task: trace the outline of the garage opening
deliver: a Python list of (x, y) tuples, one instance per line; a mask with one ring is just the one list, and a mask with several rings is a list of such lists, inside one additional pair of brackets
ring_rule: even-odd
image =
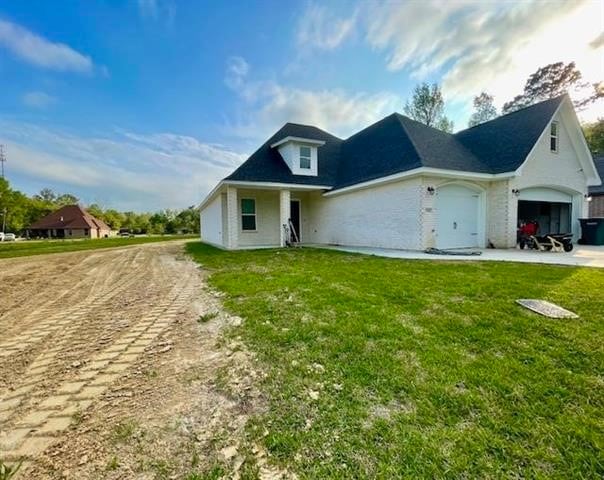
[(543, 187), (535, 187), (521, 190), (518, 197), (518, 226), (523, 222), (537, 222), (538, 226), (537, 234), (542, 236), (548, 234), (573, 233), (573, 213), (572, 209), (573, 201), (573, 194), (568, 192), (553, 188)]
[(519, 200), (518, 205), (518, 222), (519, 226), (524, 223), (533, 222), (537, 222), (539, 235), (566, 233), (571, 233), (571, 217), (572, 207), (571, 203), (561, 202), (533, 201), (523, 200)]

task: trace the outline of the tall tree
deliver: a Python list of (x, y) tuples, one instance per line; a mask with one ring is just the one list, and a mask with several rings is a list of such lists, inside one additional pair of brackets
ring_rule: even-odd
[(34, 196), (34, 198), (43, 202), (51, 204), (55, 203), (57, 196), (50, 188), (43, 188), (39, 193)]
[(55, 203), (59, 206), (74, 205), (78, 203), (79, 199), (75, 196), (71, 194), (61, 194), (56, 197)]
[[(582, 74), (576, 67), (574, 61), (567, 64), (561, 62), (557, 62), (540, 68), (528, 78), (525, 84), (523, 92), (512, 100), (504, 104), (502, 113), (509, 113), (541, 101), (556, 97), (568, 92), (571, 89), (580, 90), (591, 86), (587, 83), (581, 82)], [(604, 96), (604, 89), (601, 84), (593, 84), (592, 87), (594, 91), (584, 98), (574, 102), (576, 108), (582, 108)]]
[(493, 119), (498, 116), (497, 110), (493, 103), (494, 97), (485, 92), (481, 92), (480, 95), (476, 96), (473, 101), (474, 111), (469, 120), (468, 126), (471, 127)]
[(598, 121), (590, 124), (584, 125), (583, 128), (586, 139), (592, 155), (600, 155), (604, 154), (604, 118), (600, 118)]
[(411, 118), (432, 127), (448, 132), (453, 131), (453, 122), (448, 119), (444, 112), (444, 101), (441, 90), (438, 84), (433, 84), (423, 83), (415, 87), (411, 100), (406, 103), (404, 107), (405, 113)]

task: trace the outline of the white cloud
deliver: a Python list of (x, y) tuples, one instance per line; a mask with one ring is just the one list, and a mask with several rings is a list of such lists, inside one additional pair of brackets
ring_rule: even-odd
[(594, 49), (598, 49), (603, 47), (604, 45), (604, 31), (601, 33), (589, 43), (590, 47)]
[(155, 21), (160, 20), (164, 21), (167, 26), (172, 26), (175, 16), (176, 10), (175, 6), (171, 0), (138, 0), (138, 5), (140, 16), (145, 19), (150, 19)]
[(300, 19), (297, 30), (297, 42), (299, 47), (303, 49), (310, 49), (333, 50), (343, 43), (353, 32), (356, 21), (356, 12), (347, 18), (339, 18), (328, 10), (326, 7), (315, 4), (310, 4)]
[(86, 137), (73, 135), (29, 124), (0, 120), (0, 142), (6, 145), (9, 170), (12, 174), (44, 186), (49, 186), (74, 193), (86, 202), (100, 202), (111, 207), (143, 211), (156, 210), (162, 208), (181, 208), (198, 203), (218, 181), (229, 173), (244, 160), (243, 156), (216, 145), (205, 144), (192, 137), (166, 133), (147, 135), (124, 132), (105, 137)]
[(48, 107), (56, 103), (57, 99), (54, 97), (44, 92), (40, 91), (32, 91), (24, 94), (22, 98), (24, 104), (29, 107), (34, 108), (43, 109)]
[[(599, 44), (604, 12), (604, 4), (598, 1), (555, 2), (539, 0), (527, 2), (476, 2), (470, 1), (385, 3), (378, 6), (374, 5), (365, 13), (368, 43), (378, 50), (387, 52), (386, 63), (388, 69), (393, 71), (407, 69), (415, 79), (422, 79), (432, 75), (441, 78), (445, 97), (466, 102), (484, 89), (494, 95), (499, 106), (521, 92), (527, 78), (540, 67), (559, 61), (574, 61), (586, 80), (594, 82), (604, 78), (604, 62), (596, 48)], [(598, 107), (594, 105), (584, 116), (592, 115)]]
[(380, 92), (375, 94), (361, 93), (352, 93), (339, 89), (310, 90), (282, 85), (274, 81), (252, 80), (248, 78), (249, 65), (241, 58), (242, 62), (229, 62), (227, 69), (227, 85), (237, 93), (242, 101), (241, 109), (237, 121), (227, 126), (229, 133), (241, 137), (257, 140), (263, 140), (287, 122), (306, 124), (315, 126), (344, 137), (394, 111), (401, 102), (400, 98), (390, 92)]
[(238, 122), (230, 127), (231, 132), (242, 137), (263, 140), (287, 122), (299, 123), (316, 126), (336, 135), (345, 137), (393, 112), (402, 101), (395, 95), (387, 92), (374, 94), (362, 93), (352, 93), (341, 90), (325, 90), (315, 91), (288, 87), (268, 82), (252, 85), (254, 89), (261, 92), (257, 100), (248, 103)]
[(61, 71), (70, 71), (80, 73), (91, 73), (93, 69), (93, 63), (89, 56), (81, 54), (67, 45), (50, 41), (16, 24), (0, 19), (0, 45), (12, 52), (17, 57), (35, 66)]
[(232, 56), (227, 61), (227, 66), (225, 78), (225, 84), (230, 88), (235, 90), (242, 86), (249, 72), (249, 65), (244, 58), (237, 56)]
[(138, 0), (138, 5), (141, 16), (145, 17), (149, 17), (155, 19), (158, 17), (159, 11), (158, 4), (157, 0)]

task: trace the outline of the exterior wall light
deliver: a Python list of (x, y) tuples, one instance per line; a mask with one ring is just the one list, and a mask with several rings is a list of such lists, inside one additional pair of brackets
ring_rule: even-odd
[(429, 186), (428, 188), (427, 186), (427, 191), (429, 195), (434, 195), (435, 193), (435, 188), (433, 186)]
[(584, 197), (587, 202), (591, 202), (592, 201), (592, 197), (588, 194), (585, 194)]
[(516, 189), (512, 189), (512, 194), (517, 197), (520, 195), (520, 190)]

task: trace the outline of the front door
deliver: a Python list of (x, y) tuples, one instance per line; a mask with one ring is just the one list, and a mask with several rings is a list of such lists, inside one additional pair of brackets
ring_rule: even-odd
[(300, 200), (291, 200), (290, 205), (290, 216), (291, 222), (295, 231), (295, 237), (293, 232), (290, 232), (290, 242), (296, 242), (296, 236), (299, 243), (301, 241), (300, 224)]

